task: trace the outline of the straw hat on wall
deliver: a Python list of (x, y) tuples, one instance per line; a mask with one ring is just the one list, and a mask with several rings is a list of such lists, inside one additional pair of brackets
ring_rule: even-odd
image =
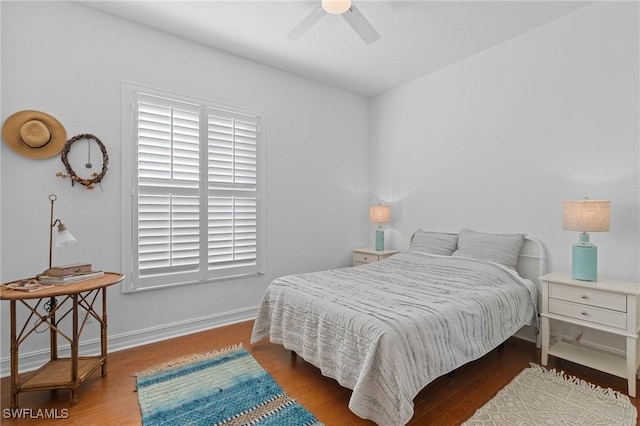
[(60, 153), (66, 142), (67, 136), (66, 131), (60, 122), (53, 117), (43, 112), (32, 110), (23, 110), (15, 113), (7, 118), (2, 128), (2, 137), (4, 141), (14, 152), (25, 157), (33, 159), (45, 159), (55, 156)]

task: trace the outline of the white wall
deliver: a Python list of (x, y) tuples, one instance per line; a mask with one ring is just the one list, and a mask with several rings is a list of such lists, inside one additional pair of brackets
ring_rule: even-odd
[[(33, 274), (47, 267), (48, 194), (57, 193), (56, 216), (62, 218), (80, 241), (73, 247), (55, 250), (54, 264), (88, 261), (105, 270), (120, 270), (120, 160), (120, 83), (124, 81), (266, 112), (267, 273), (263, 277), (124, 295), (116, 287), (109, 290), (109, 321), (110, 349), (248, 317), (269, 281), (282, 274), (348, 265), (352, 247), (366, 245), (374, 230), (365, 222), (368, 203), (380, 200), (393, 204), (386, 245), (404, 249), (415, 228), (456, 231), (463, 227), (495, 232), (525, 232), (543, 240), (550, 256), (550, 270), (570, 269), (570, 248), (578, 235), (561, 229), (561, 201), (586, 196), (613, 200), (612, 232), (591, 235), (599, 249), (601, 275), (639, 280), (639, 211), (638, 6), (633, 3), (598, 3), (368, 101), (353, 95), (102, 14), (78, 4), (63, 2), (2, 2), (0, 115), (2, 120), (19, 109), (39, 109), (60, 119), (71, 136), (86, 132), (96, 134), (109, 149), (110, 169), (103, 182), (103, 190), (87, 191), (53, 175), (63, 167), (57, 158), (35, 162), (19, 156), (0, 144), (1, 235), (0, 280), (4, 282)], [(27, 368), (46, 356), (47, 336), (38, 336), (25, 347)], [(8, 371), (7, 327), (0, 327), (2, 374)], [(8, 324), (8, 305), (0, 304), (1, 324)]]
[(548, 250), (550, 270), (571, 270), (571, 245), (579, 240), (577, 232), (562, 231), (562, 200), (580, 200), (585, 197), (612, 200), (611, 233), (592, 233), (591, 240), (599, 249), (599, 271), (601, 276), (632, 280), (640, 280), (639, 137), (639, 31), (637, 2), (604, 2), (593, 4), (479, 54), (378, 96), (371, 103), (371, 171), (374, 197), (392, 203), (392, 220), (386, 238), (396, 248), (405, 248), (414, 229), (457, 231), (465, 227), (479, 231), (527, 233), (542, 240)]
[[(121, 226), (120, 219), (121, 192), (120, 87), (122, 81), (265, 112), (266, 132), (266, 272), (265, 276), (124, 295), (117, 286), (108, 291), (110, 349), (252, 316), (266, 286), (274, 277), (290, 273), (349, 265), (352, 247), (366, 245), (367, 232), (368, 180), (367, 144), (368, 102), (363, 98), (115, 18), (71, 2), (2, 2), (2, 122), (12, 113), (24, 109), (44, 110), (62, 122), (70, 137), (87, 132), (98, 136), (108, 149), (110, 166), (100, 189), (89, 191), (80, 186), (71, 187), (68, 179), (55, 178), (56, 171), (65, 171), (59, 157), (40, 161), (25, 159), (1, 143), (2, 227), (0, 278), (3, 282), (30, 276), (48, 267), (49, 193), (57, 193), (55, 216), (61, 218), (78, 239), (76, 246), (54, 249), (54, 265), (88, 261), (97, 269), (120, 271)], [(9, 314), (8, 303), (0, 303), (2, 323), (0, 338), (4, 374), (8, 370)], [(33, 365), (47, 348), (46, 334), (28, 341), (21, 354), (33, 356)], [(98, 337), (89, 331), (86, 339)], [(21, 366), (29, 367), (29, 359)]]
[[(578, 239), (578, 233), (562, 230), (562, 200), (609, 199), (612, 203), (611, 233), (592, 233), (591, 240), (598, 247), (599, 275), (626, 280), (640, 280), (639, 63), (639, 14), (637, 2), (604, 2), (593, 4), (514, 39), (376, 97), (370, 104), (372, 198), (392, 204), (392, 221), (386, 234), (387, 243), (403, 250), (415, 229), (456, 232), (462, 228), (491, 232), (516, 232), (529, 234), (542, 240), (547, 250), (549, 270), (571, 271), (571, 247)], [(624, 339), (585, 329), (581, 342), (624, 352)], [(575, 339), (582, 330), (564, 327), (565, 338)]]

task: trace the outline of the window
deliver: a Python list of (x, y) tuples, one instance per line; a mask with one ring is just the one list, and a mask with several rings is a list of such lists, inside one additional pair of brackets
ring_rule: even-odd
[(125, 210), (131, 213), (124, 220), (131, 232), (124, 235), (123, 263), (131, 278), (125, 285), (125, 291), (130, 291), (221, 279), (262, 273), (262, 222), (260, 189), (261, 183), (262, 114), (124, 85), (123, 90), (123, 104), (127, 103), (123, 118), (123, 133), (129, 132), (131, 136), (123, 135), (123, 162), (131, 174), (122, 181), (126, 191)]

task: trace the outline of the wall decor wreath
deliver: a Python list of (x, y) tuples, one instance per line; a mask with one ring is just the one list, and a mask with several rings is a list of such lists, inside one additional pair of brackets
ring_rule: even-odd
[[(108, 162), (109, 160), (106, 148), (99, 138), (91, 134), (80, 134), (68, 140), (65, 145), (61, 153), (61, 160), (65, 167), (67, 174), (59, 172), (55, 175), (62, 178), (70, 177), (72, 185), (77, 182), (89, 189), (93, 189), (97, 183), (102, 188), (100, 184), (108, 169)], [(95, 159), (92, 158), (92, 145), (96, 145), (99, 149), (102, 155), (100, 161), (102, 165), (100, 172), (95, 171), (91, 172), (89, 177), (80, 177), (71, 165), (71, 160), (76, 161), (87, 159), (83, 167), (89, 170), (96, 169), (98, 165), (94, 164)], [(81, 151), (82, 147), (81, 144), (75, 145), (81, 147), (71, 155), (71, 149), (77, 142), (87, 140), (86, 148), (86, 152)], [(97, 151), (94, 147), (93, 152)]]

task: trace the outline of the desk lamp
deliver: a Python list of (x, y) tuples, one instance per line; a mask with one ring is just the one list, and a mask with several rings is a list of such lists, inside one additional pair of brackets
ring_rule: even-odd
[(49, 199), (51, 203), (50, 211), (49, 244), (49, 269), (42, 274), (47, 276), (47, 272), (52, 268), (52, 258), (53, 236), (53, 230), (56, 225), (58, 226), (58, 230), (55, 243), (56, 247), (68, 246), (78, 242), (59, 218), (54, 220), (54, 203), (57, 199), (56, 194), (50, 194)]

